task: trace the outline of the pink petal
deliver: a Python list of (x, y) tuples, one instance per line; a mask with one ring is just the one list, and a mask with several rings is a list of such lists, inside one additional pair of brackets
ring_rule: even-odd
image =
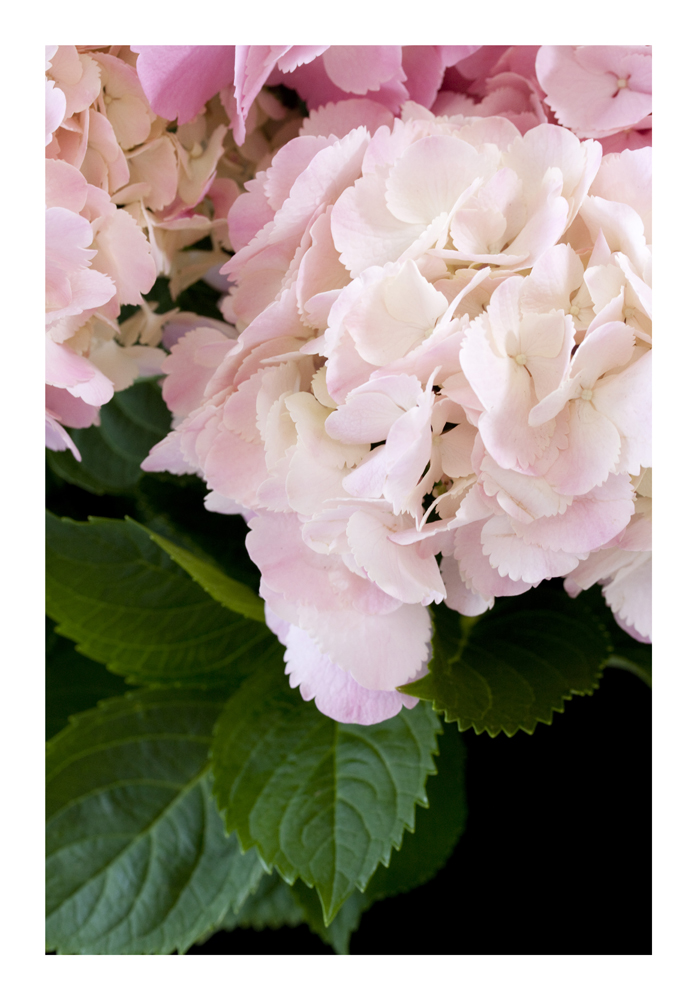
[(426, 108), (431, 108), (442, 82), (445, 64), (439, 47), (423, 45), (403, 46), (401, 62), (402, 68), (406, 75), (405, 86), (408, 91), (411, 100)]
[(78, 355), (69, 348), (55, 343), (47, 336), (46, 341), (46, 380), (47, 384), (67, 389), (74, 395), (79, 397), (89, 404), (100, 405), (108, 401), (113, 395), (113, 384), (88, 358)]
[(619, 433), (621, 441), (621, 450), (617, 471), (638, 474), (641, 467), (648, 468), (652, 466), (651, 451), (651, 377), (652, 351), (647, 351), (642, 357), (620, 373), (602, 380), (594, 389), (593, 400), (596, 409), (612, 421)]
[(286, 53), (279, 57), (277, 61), (278, 69), (284, 73), (289, 73), (296, 69), (299, 65), (304, 65), (312, 61), (324, 53), (330, 46), (291, 46)]
[(414, 376), (398, 375), (369, 380), (348, 395), (345, 403), (327, 417), (325, 426), (327, 433), (339, 440), (347, 442), (378, 442), (384, 440), (395, 421), (407, 410), (416, 404), (421, 392), (421, 385)]
[(395, 218), (405, 223), (427, 225), (442, 213), (450, 213), (460, 196), (471, 181), (491, 171), (491, 153), (487, 151), (480, 152), (462, 140), (446, 135), (425, 136), (407, 147), (390, 172), (386, 190), (386, 205)]
[(123, 304), (139, 304), (143, 293), (150, 291), (157, 275), (157, 271), (146, 236), (131, 215), (123, 210), (118, 210), (95, 235), (95, 244), (97, 253), (93, 262), (93, 267), (109, 275), (115, 283), (119, 302)]
[[(592, 136), (604, 131), (619, 130), (640, 120), (651, 111), (651, 65), (650, 46), (541, 46), (536, 61), (537, 76), (547, 95), (547, 101), (561, 123), (581, 135)], [(623, 88), (617, 87), (619, 78), (628, 82)]]
[(315, 699), (316, 706), (322, 713), (339, 722), (371, 725), (396, 715), (403, 707), (412, 708), (417, 704), (418, 699), (392, 691), (370, 690), (362, 686), (348, 673), (337, 666), (327, 655), (322, 653), (309, 634), (296, 626), (290, 624), (284, 641), (287, 647), (284, 657), (291, 687), (300, 687), (300, 693), (305, 701)]
[(494, 605), (494, 597), (486, 598), (467, 586), (460, 575), (458, 563), (453, 557), (444, 556), (440, 566), (442, 578), (447, 590), (445, 604), (450, 608), (457, 611), (462, 615), (469, 617), (479, 616)]
[(353, 610), (320, 612), (310, 606), (299, 609), (301, 627), (310, 633), (319, 648), (336, 664), (349, 672), (361, 686), (378, 691), (389, 691), (414, 679), (421, 674), (430, 656), (431, 623), (427, 608), (420, 605), (402, 605), (388, 614), (366, 614)]
[(278, 58), (288, 53), (290, 46), (259, 46), (237, 45), (235, 49), (234, 81), (235, 87), (236, 116), (232, 108), (229, 108), (235, 142), (240, 146), (245, 141), (245, 122), (254, 101), (275, 65)]
[(395, 117), (385, 106), (367, 98), (354, 98), (325, 104), (316, 110), (312, 110), (301, 126), (300, 135), (326, 136), (333, 135), (340, 138), (346, 135), (356, 127), (365, 126), (372, 136), (382, 124), (391, 129)]
[(189, 474), (200, 471), (196, 465), (192, 465), (183, 455), (181, 449), (181, 433), (178, 429), (171, 432), (151, 449), (148, 455), (141, 464), (140, 468), (147, 472), (161, 472), (166, 471), (176, 475)]
[(250, 444), (237, 434), (223, 426), (219, 427), (202, 464), (204, 477), (209, 488), (251, 509), (255, 506), (257, 488), (268, 476), (263, 450), (256, 444)]
[(652, 635), (652, 561), (650, 553), (636, 553), (630, 562), (615, 573), (613, 579), (603, 587), (603, 593), (608, 604), (614, 613), (619, 625), (627, 630), (635, 630), (644, 641), (651, 641)]
[(620, 454), (621, 442), (619, 433), (613, 422), (596, 409), (591, 402), (580, 399), (571, 400), (569, 411), (568, 444), (546, 474), (546, 478), (559, 492), (570, 495), (584, 494), (605, 481), (610, 473), (615, 471)]
[[(212, 374), (232, 345), (230, 340), (217, 330), (204, 326), (188, 331), (172, 346), (171, 353), (163, 365), (163, 371), (168, 374), (163, 385), (163, 397), (173, 415), (184, 416), (201, 405), (205, 388)], [(206, 351), (205, 347), (214, 348)]]
[(492, 566), (503, 576), (507, 576), (514, 581), (522, 581), (534, 585), (545, 579), (549, 579), (571, 572), (578, 564), (578, 556), (562, 552), (553, 552), (533, 543), (528, 544), (517, 535), (508, 517), (503, 515), (490, 518), (484, 525), (481, 536), (483, 554), (488, 556)]
[(156, 113), (169, 120), (178, 119), (180, 124), (191, 121), (202, 109), (206, 102), (233, 80), (235, 68), (235, 46), (141, 46), (133, 45), (131, 50), (139, 53), (136, 65), (136, 71), (151, 106)]
[(45, 423), (46, 447), (54, 451), (61, 451), (69, 449), (77, 461), (81, 461), (81, 456), (73, 440), (65, 429), (57, 420), (54, 415), (47, 410), (45, 416)]
[(402, 51), (401, 46), (330, 46), (323, 55), (324, 66), (331, 81), (343, 91), (363, 95), (370, 91), (379, 90), (382, 84), (392, 79), (402, 80), (406, 77), (401, 68)]
[(377, 511), (356, 511), (349, 519), (346, 532), (351, 550), (358, 564), (382, 590), (399, 600), (411, 604), (420, 603), (426, 605), (434, 601), (438, 603), (446, 596), (435, 556), (420, 554), (418, 544), (409, 546), (397, 545), (391, 541), (390, 534), (401, 527), (400, 520), (391, 513)]
[(46, 409), (65, 426), (76, 428), (85, 428), (99, 423), (99, 406), (87, 403), (82, 399), (73, 395), (66, 389), (46, 385)]
[(595, 487), (583, 496), (577, 496), (565, 511), (554, 516), (544, 516), (515, 528), (517, 533), (527, 542), (536, 544), (551, 550), (580, 553), (592, 551), (612, 540), (629, 522), (634, 512), (634, 493), (628, 475), (610, 475), (602, 486)]
[(51, 80), (47, 80), (45, 84), (45, 128), (46, 138), (45, 145), (48, 146), (56, 129), (60, 126), (65, 116), (66, 110), (66, 97), (62, 90), (55, 87), (55, 83)]
[(481, 520), (455, 530), (454, 558), (458, 562), (460, 578), (467, 586), (486, 600), (498, 596), (516, 596), (530, 589), (531, 584), (524, 581), (517, 582), (497, 571), (484, 553), (482, 547), (482, 533), (483, 525)]
[(47, 158), (45, 162), (45, 199), (47, 208), (60, 207), (79, 214), (85, 206), (87, 195), (87, 183), (84, 177), (77, 168), (62, 160), (52, 159)]

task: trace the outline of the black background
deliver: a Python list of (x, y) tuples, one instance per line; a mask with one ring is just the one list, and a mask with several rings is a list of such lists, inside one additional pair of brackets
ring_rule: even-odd
[[(461, 734), (467, 750), (466, 785), (469, 811), (466, 832), (449, 861), (434, 880), (408, 894), (377, 902), (364, 916), (350, 943), (351, 954), (650, 954), (651, 944), (651, 695), (643, 682), (627, 672), (609, 667), (593, 696), (573, 698), (550, 726), (539, 725), (532, 736), (520, 732), (513, 737)], [(304, 926), (271, 931), (239, 930), (219, 933), (188, 954), (330, 954), (334, 953)]]

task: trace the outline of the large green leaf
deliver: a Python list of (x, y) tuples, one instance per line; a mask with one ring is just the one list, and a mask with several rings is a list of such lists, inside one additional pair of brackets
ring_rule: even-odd
[(456, 721), (461, 731), (472, 727), (478, 734), (485, 731), (494, 736), (501, 732), (511, 735), (521, 729), (532, 734), (538, 722), (551, 723), (554, 711), (563, 712), (563, 703), (575, 694), (590, 694), (597, 688), (602, 670), (612, 651), (607, 630), (588, 608), (551, 589), (541, 589), (515, 598), (499, 600), (493, 610), (475, 619), (463, 617), (440, 604), (434, 610), (433, 656), (426, 676), (399, 689), (404, 692), (431, 701), (437, 711), (444, 712), (446, 721)]
[(322, 903), (325, 922), (329, 923), (355, 888), (364, 889), (379, 862), (388, 864), (392, 848), (400, 846), (405, 827), (413, 830), (415, 803), (426, 803), (424, 787), (427, 775), (432, 772), (439, 720), (424, 705), (373, 726), (342, 724), (327, 718), (289, 686), (283, 671), (269, 668), (257, 670), (232, 697), (217, 723), (212, 754), (215, 793), (229, 831), (236, 830), (244, 849), (256, 845), (266, 865), (274, 865), (289, 883), (300, 876), (309, 887), (316, 887)]
[(414, 833), (405, 831), (400, 849), (392, 851), (389, 867), (378, 866), (364, 893), (355, 890), (342, 905), (330, 925), (325, 927), (320, 901), (316, 891), (307, 887), (301, 880), (296, 881), (290, 891), (304, 911), (305, 918), (311, 929), (339, 954), (348, 954), (350, 937), (357, 928), (363, 914), (375, 901), (408, 891), (429, 881), (444, 866), (463, 833), (466, 816), (464, 789), (464, 747), (456, 726), (448, 724), (438, 740), (437, 774), (429, 776), (426, 786), (429, 807), (416, 809)]
[(232, 931), (238, 928), (260, 930), (270, 929), (276, 930), (284, 926), (294, 927), (307, 921), (306, 913), (296, 900), (289, 886), (276, 871), (263, 875), (254, 894), (249, 896), (241, 908), (237, 912), (231, 907), (216, 926), (212, 928), (195, 943), (202, 944), (219, 931)]
[(379, 866), (368, 885), (366, 895), (371, 901), (406, 892), (431, 880), (447, 861), (463, 834), (467, 813), (465, 795), (464, 762), (465, 754), (463, 742), (456, 726), (447, 724), (438, 740), (437, 774), (428, 777), (426, 788), (429, 808), (416, 810), (416, 825), (413, 833), (406, 833), (399, 851), (393, 851), (389, 867)]
[(77, 652), (72, 642), (56, 634), (52, 622), (46, 620), (46, 738), (50, 739), (66, 726), (70, 716), (95, 707), (100, 700), (121, 695), (127, 690), (125, 681), (94, 661), (83, 656)]
[(47, 460), (52, 471), (66, 481), (96, 494), (129, 492), (134, 488), (143, 474), (140, 464), (155, 444), (166, 436), (171, 427), (171, 414), (162, 398), (160, 387), (152, 380), (143, 380), (122, 391), (115, 393), (112, 399), (100, 408), (100, 425), (70, 431), (81, 455), (81, 462), (77, 461), (70, 451), (56, 452), (47, 450)]
[[(47, 514), (47, 613), (59, 623), (58, 632), (78, 643), (78, 651), (104, 664), (136, 683), (164, 684), (221, 683), (234, 685), (265, 662), (280, 662), (281, 647), (274, 635), (261, 622), (244, 617), (252, 613), (258, 618), (259, 599), (243, 585), (230, 580), (225, 590), (227, 608), (210, 596), (160, 547), (137, 522), (98, 519), (80, 523)], [(224, 589), (215, 570), (178, 549), (176, 556), (208, 580), (210, 589)], [(231, 610), (236, 598), (238, 612)]]
[(254, 850), (243, 855), (234, 836), (228, 839), (210, 792), (208, 757), (212, 728), (222, 706), (216, 698), (199, 691), (141, 691), (102, 703), (98, 708), (74, 718), (69, 726), (47, 745), (47, 946), (61, 953), (98, 954), (168, 954), (175, 950), (184, 951), (231, 908), (239, 908), (261, 878), (262, 867)]

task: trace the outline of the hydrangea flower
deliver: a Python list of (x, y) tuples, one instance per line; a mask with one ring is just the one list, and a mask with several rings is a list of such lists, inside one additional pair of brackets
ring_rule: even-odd
[[(175, 427), (142, 464), (145, 470), (200, 474), (210, 487), (207, 508), (249, 518), (248, 551), (261, 570), (269, 623), (285, 644), (290, 682), (332, 718), (370, 724), (413, 704), (394, 689), (424, 674), (430, 654), (429, 604), (443, 601), (465, 615), (480, 614), (499, 596), (521, 593), (550, 577), (564, 576), (572, 594), (599, 578), (621, 625), (646, 637), (646, 616), (635, 611), (645, 595), (644, 528), (632, 528), (644, 507), (637, 488), (650, 464), (650, 309), (649, 160), (644, 149), (603, 156), (600, 144), (547, 121), (521, 130), (509, 118), (438, 115), (407, 101), (399, 119), (381, 120), (380, 112), (358, 126), (349, 100), (328, 105), (251, 180), (229, 211), (230, 241), (236, 253), (223, 270), (233, 282), (223, 313), (238, 332), (234, 340), (204, 323), (181, 336), (165, 364), (164, 396), (175, 416)], [(622, 582), (636, 563), (631, 592)], [(621, 552), (606, 564), (598, 553)]]

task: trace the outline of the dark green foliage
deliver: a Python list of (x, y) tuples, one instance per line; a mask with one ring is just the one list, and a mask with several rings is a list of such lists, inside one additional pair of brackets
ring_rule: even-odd
[(200, 692), (168, 690), (132, 693), (79, 716), (47, 746), (47, 946), (52, 951), (85, 954), (164, 954), (185, 950), (232, 907), (239, 908), (258, 883), (263, 870), (253, 850), (242, 856), (235, 836), (228, 838), (209, 791), (208, 753), (213, 725), (221, 706), (215, 698)]
[(135, 683), (170, 684), (223, 684), (233, 687), (263, 662), (279, 660), (280, 645), (263, 623), (245, 617), (260, 599), (232, 580), (227, 591), (240, 593), (239, 614), (210, 597), (162, 548), (151, 540), (146, 529), (132, 521), (122, 522), (100, 519), (81, 524), (47, 514), (47, 612), (58, 624), (58, 632), (78, 643), (78, 651), (103, 663)]
[(427, 676), (401, 688), (405, 692), (433, 702), (435, 710), (444, 712), (446, 721), (457, 721), (461, 731), (473, 727), (476, 733), (487, 732), (493, 736), (502, 731), (511, 736), (520, 729), (532, 734), (538, 722), (551, 723), (553, 711), (562, 712), (564, 701), (576, 694), (590, 694), (597, 687), (602, 670), (612, 650), (606, 629), (588, 608), (551, 589), (538, 589), (516, 598), (500, 599), (492, 611), (476, 619), (465, 618), (441, 604), (434, 609), (434, 651)]

